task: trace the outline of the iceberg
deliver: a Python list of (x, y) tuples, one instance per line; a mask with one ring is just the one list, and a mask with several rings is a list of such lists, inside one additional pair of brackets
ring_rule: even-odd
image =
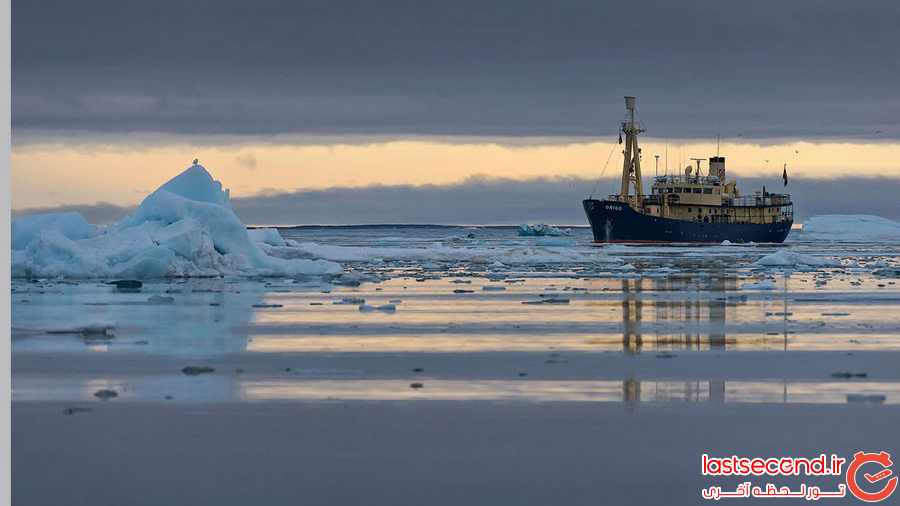
[(337, 263), (320, 259), (275, 257), (268, 254), (260, 243), (287, 246), (275, 229), (250, 233), (231, 208), (229, 192), (202, 166), (194, 164), (147, 196), (133, 214), (114, 224), (101, 228), (90, 225), (78, 213), (33, 215), (13, 220), (12, 276), (17, 277), (126, 278), (194, 277), (232, 275), (294, 276), (299, 275), (317, 276), (339, 274), (343, 268)]
[(900, 240), (900, 223), (879, 216), (869, 215), (819, 215), (812, 217), (804, 223), (799, 236), (799, 240), (806, 240), (836, 242), (895, 242)]
[(569, 235), (565, 232), (557, 227), (545, 224), (524, 224), (519, 226), (518, 231), (518, 236), (558, 236)]

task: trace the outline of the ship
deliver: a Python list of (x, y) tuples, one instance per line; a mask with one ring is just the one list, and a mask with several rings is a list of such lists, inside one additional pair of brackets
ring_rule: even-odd
[[(638, 142), (638, 135), (646, 131), (635, 118), (635, 97), (625, 96), (626, 118), (620, 124), (619, 143), (624, 135), (623, 164), (620, 192), (602, 199), (588, 198), (583, 201), (583, 207), (591, 227), (594, 241), (600, 243), (739, 243), (782, 243), (789, 234), (793, 221), (793, 205), (790, 194), (770, 193), (764, 188), (745, 196), (738, 190), (736, 181), (726, 179), (725, 156), (709, 156), (706, 175), (702, 175), (701, 158), (694, 158), (696, 166), (688, 165), (678, 174), (655, 175), (648, 195), (643, 193), (641, 174), (641, 149)], [(786, 164), (783, 175), (785, 188), (788, 182)]]

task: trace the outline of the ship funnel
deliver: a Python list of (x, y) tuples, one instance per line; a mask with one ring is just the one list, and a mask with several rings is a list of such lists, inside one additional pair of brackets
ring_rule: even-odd
[(625, 96), (625, 101), (626, 109), (630, 111), (634, 111), (635, 109), (635, 97), (631, 96)]

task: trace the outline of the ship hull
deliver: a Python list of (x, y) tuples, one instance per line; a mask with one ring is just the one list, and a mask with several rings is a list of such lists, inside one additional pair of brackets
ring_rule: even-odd
[(790, 232), (792, 221), (767, 224), (702, 223), (651, 216), (640, 213), (627, 204), (619, 201), (587, 199), (583, 201), (583, 206), (592, 230), (595, 242), (625, 242), (720, 243), (727, 240), (733, 243), (782, 243)]

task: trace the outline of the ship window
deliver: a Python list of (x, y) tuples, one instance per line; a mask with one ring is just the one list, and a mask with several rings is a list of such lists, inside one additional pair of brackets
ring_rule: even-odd
[(673, 193), (673, 188), (666, 188), (666, 193)]
[(703, 191), (704, 194), (712, 194), (712, 188), (704, 188)]
[(701, 188), (694, 188), (692, 193), (699, 194), (703, 191), (702, 190)]
[(682, 188), (678, 187), (677, 187), (674, 189), (675, 193), (682, 193)]

